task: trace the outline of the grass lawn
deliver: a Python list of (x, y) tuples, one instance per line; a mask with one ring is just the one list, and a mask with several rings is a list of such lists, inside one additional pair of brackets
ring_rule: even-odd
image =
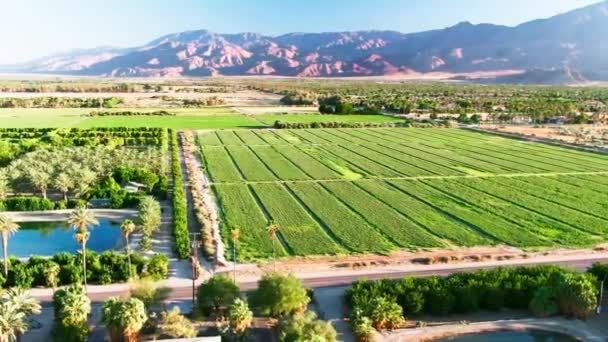
[(285, 122), (294, 123), (328, 122), (372, 122), (376, 123), (387, 122), (399, 122), (404, 120), (382, 115), (335, 115), (313, 114), (268, 114), (266, 115), (261, 115), (255, 116), (261, 121), (271, 125), (277, 120)]

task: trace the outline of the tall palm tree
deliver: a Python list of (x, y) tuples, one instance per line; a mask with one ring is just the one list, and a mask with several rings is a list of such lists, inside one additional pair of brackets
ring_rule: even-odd
[(271, 222), (271, 223), (268, 227), (268, 232), (272, 243), (273, 253), (273, 263), (274, 271), (276, 271), (276, 254), (275, 241), (277, 237), (277, 235), (280, 229), (279, 225), (273, 222)]
[(89, 229), (94, 226), (99, 225), (99, 221), (95, 217), (94, 213), (85, 208), (81, 207), (82, 208), (75, 209), (71, 214), (67, 222), (76, 230), (75, 239), (81, 244), (82, 250), (82, 255), (83, 277), (85, 289), (86, 292), (87, 281), (86, 283), (86, 244), (90, 236)]
[(236, 284), (236, 275), (237, 255), (237, 241), (239, 240), (240, 236), (240, 230), (236, 227), (234, 228), (233, 228), (231, 232), (231, 236), (233, 244), (233, 263), (234, 267), (233, 274), (234, 281)]
[(121, 229), (126, 241), (126, 247), (128, 260), (129, 268), (129, 274), (131, 280), (132, 278), (132, 270), (130, 253), (129, 236), (129, 235), (135, 231), (136, 227), (135, 223), (131, 220), (129, 219), (125, 219), (121, 225)]
[(8, 290), (3, 291), (0, 297), (0, 342), (10, 342), (18, 340), (20, 335), (24, 333), (28, 330), (29, 326), (27, 319), (30, 315), (41, 313), (41, 307), (39, 302), (33, 298), (29, 296), (25, 290), (18, 288), (13, 288)]
[(6, 278), (8, 275), (8, 239), (11, 234), (13, 234), (19, 230), (19, 225), (12, 220), (6, 216), (0, 214), (0, 233), (2, 237), (3, 256), (4, 262), (4, 274)]

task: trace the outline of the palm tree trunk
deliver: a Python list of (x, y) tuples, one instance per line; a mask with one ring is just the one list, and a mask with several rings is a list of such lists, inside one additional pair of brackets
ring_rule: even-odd
[(8, 245), (8, 238), (7, 233), (2, 233), (2, 239), (3, 253), (4, 271), (5, 277), (8, 277), (8, 249), (7, 251)]
[(85, 290), (85, 294), (87, 291), (87, 286), (86, 259), (86, 242), (83, 241), (82, 245), (83, 263), (83, 278)]
[(68, 199), (67, 192), (68, 191), (64, 191), (63, 194), (64, 201), (66, 201), (66, 203)]
[(272, 240), (273, 256), (273, 264), (274, 272), (276, 272), (276, 252), (274, 238)]
[(125, 235), (126, 241), (126, 245), (128, 261), (129, 269), (129, 281), (133, 279), (132, 270), (131, 260), (130, 253), (130, 248), (128, 235), (129, 234)]
[(236, 242), (233, 238), (233, 262), (234, 266), (233, 275), (234, 281), (236, 284), (236, 268), (237, 264), (236, 255)]
[(44, 199), (47, 199), (47, 192), (46, 188), (42, 188), (44, 189), (41, 189), (42, 195)]

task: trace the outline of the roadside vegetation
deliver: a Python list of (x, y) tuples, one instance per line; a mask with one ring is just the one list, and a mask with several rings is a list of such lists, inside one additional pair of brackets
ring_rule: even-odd
[(456, 313), (471, 314), (480, 311), (495, 311), (507, 309), (528, 311), (535, 316), (544, 317), (559, 315), (580, 319), (584, 319), (593, 313), (598, 303), (599, 282), (593, 271), (602, 266), (596, 265), (586, 273), (582, 273), (565, 269), (555, 266), (541, 266), (493, 269), (464, 273), (458, 273), (445, 277), (436, 276), (419, 278), (415, 277), (407, 277), (400, 280), (360, 281), (353, 283), (346, 293), (346, 301), (350, 311), (350, 321), (357, 336), (364, 340), (374, 335), (371, 327), (377, 330), (391, 330), (405, 327), (407, 321), (424, 320), (423, 315), (438, 316), (445, 316)]

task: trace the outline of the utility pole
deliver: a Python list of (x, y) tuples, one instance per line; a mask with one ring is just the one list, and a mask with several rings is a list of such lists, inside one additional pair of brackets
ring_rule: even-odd
[(190, 234), (191, 240), (191, 250), (192, 256), (191, 254), (192, 274), (192, 312), (195, 313), (196, 303), (196, 291), (195, 282), (198, 277), (196, 265), (198, 262), (198, 256), (197, 249), (201, 247), (201, 242), (196, 237), (201, 234), (197, 232), (192, 232), (188, 234)]
[(600, 292), (598, 306), (597, 305), (596, 313), (597, 315), (601, 314), (602, 308), (603, 297), (604, 287), (605, 283), (608, 278), (608, 272), (600, 283)]

